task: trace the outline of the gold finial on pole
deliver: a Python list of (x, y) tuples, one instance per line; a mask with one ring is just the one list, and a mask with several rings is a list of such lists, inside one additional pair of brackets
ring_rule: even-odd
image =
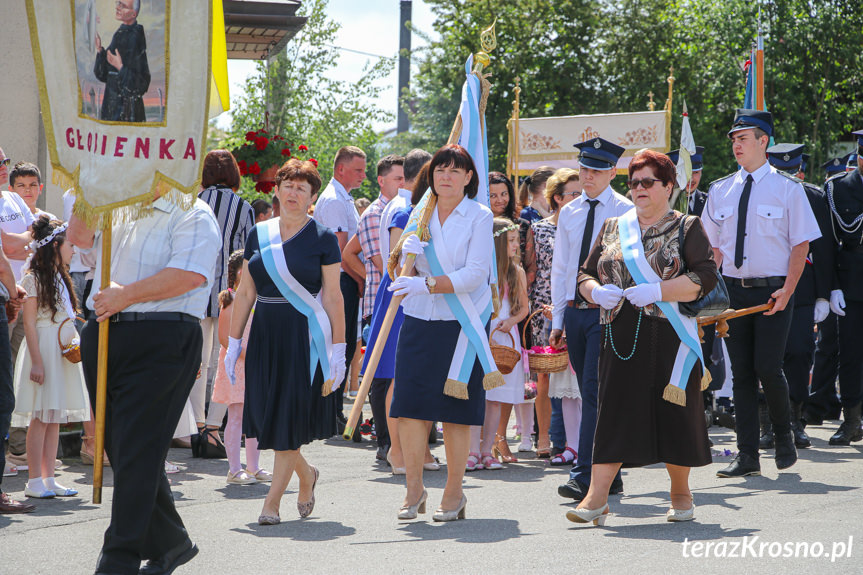
[(649, 99), (648, 106), (649, 111), (655, 111), (655, 107), (656, 105), (653, 98), (654, 98), (654, 94), (651, 90), (650, 92), (648, 92)]
[(482, 50), (474, 55), (474, 61), (475, 63), (473, 72), (481, 74), (482, 70), (490, 64), (490, 58), (489, 53), (493, 51), (497, 46), (496, 33), (495, 29), (496, 19), (492, 25), (482, 31), (480, 37), (480, 42)]

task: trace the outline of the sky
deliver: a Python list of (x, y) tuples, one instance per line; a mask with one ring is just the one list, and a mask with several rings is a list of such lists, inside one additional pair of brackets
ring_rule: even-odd
[[(338, 62), (332, 73), (339, 78), (350, 81), (359, 80), (364, 65), (375, 58), (363, 54), (359, 54), (350, 50), (389, 57), (397, 56), (399, 45), (400, 0), (329, 0), (328, 15), (341, 25), (334, 45), (341, 48)], [(228, 67), (231, 100), (241, 93), (246, 78), (255, 73), (255, 62), (250, 60), (229, 60)], [(397, 110), (397, 92), (398, 64), (389, 76), (380, 83), (387, 88), (381, 93), (379, 105), (393, 114), (393, 121), (384, 125), (376, 125), (375, 129), (384, 130), (395, 126), (395, 114)], [(415, 27), (427, 34), (435, 36), (432, 29), (433, 15), (428, 5), (422, 0), (413, 0), (412, 21)], [(218, 117), (218, 127), (225, 128), (230, 125), (230, 111)], [(415, 33), (412, 37), (412, 50), (425, 44)]]

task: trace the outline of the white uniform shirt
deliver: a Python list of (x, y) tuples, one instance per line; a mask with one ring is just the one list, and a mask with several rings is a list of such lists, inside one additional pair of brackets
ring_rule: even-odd
[[(436, 251), (445, 250), (457, 271), (447, 274), (456, 293), (468, 293), (479, 313), (483, 311), (491, 295), (490, 281), (494, 255), (493, 230), (493, 216), (491, 210), (466, 196), (457, 206), (442, 225), (443, 238), (434, 238)], [(456, 320), (442, 293), (426, 295), (410, 295), (401, 302), (406, 315), (425, 320)], [(415, 259), (415, 266), (418, 276), (424, 277), (433, 276), (426, 255), (422, 254)], [(431, 218), (439, 222), (437, 206)]]
[(400, 188), (397, 195), (393, 199), (388, 202), (381, 215), (380, 228), (380, 253), (385, 265), (391, 250), (390, 243), (390, 225), (395, 215), (400, 211), (411, 205), (412, 191)]
[(755, 278), (787, 275), (791, 250), (796, 245), (819, 238), (821, 233), (802, 185), (779, 173), (767, 162), (752, 173), (753, 180), (746, 217), (746, 233), (743, 264), (739, 269), (734, 264), (739, 203), (748, 173), (742, 169), (730, 176), (715, 182), (711, 185), (702, 217), (703, 226), (713, 247), (719, 249), (722, 255), (722, 274), (734, 278)]
[[(122, 311), (127, 312), (182, 312), (201, 318), (205, 317), (215, 271), (216, 261), (222, 247), (222, 237), (215, 215), (206, 203), (197, 198), (192, 208), (188, 211), (161, 197), (154, 202), (152, 215), (134, 221), (113, 226), (112, 234), (111, 280), (121, 285), (127, 285), (151, 276), (169, 267), (201, 274), (206, 280), (203, 284), (177, 297), (133, 304)], [(95, 277), (101, 278), (101, 253), (102, 233), (97, 233), (93, 247), (89, 250), (99, 254)], [(95, 284), (87, 303), (87, 309), (94, 309), (93, 299), (98, 290)]]
[[(552, 259), (551, 290), (553, 309), (552, 329), (562, 329), (567, 302), (575, 299), (582, 239), (590, 207), (587, 194), (583, 193), (564, 206), (561, 210), (555, 234), (555, 246)], [(591, 248), (606, 219), (620, 216), (633, 208), (632, 202), (616, 192), (609, 186), (600, 195), (593, 199), (598, 200), (594, 215), (594, 225), (591, 238)]]
[(314, 212), (314, 219), (334, 232), (347, 232), (347, 239), (350, 240), (357, 232), (359, 217), (353, 198), (334, 177), (317, 199)]
[[(18, 234), (26, 232), (35, 219), (23, 199), (16, 193), (8, 191), (2, 191), (2, 196), (0, 196), (0, 230), (6, 233), (14, 233)], [(13, 272), (16, 282), (20, 281), (22, 277), (22, 269), (26, 260), (17, 260), (9, 258), (9, 262)]]

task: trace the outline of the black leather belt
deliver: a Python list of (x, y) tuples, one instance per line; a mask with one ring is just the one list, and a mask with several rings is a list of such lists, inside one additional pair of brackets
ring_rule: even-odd
[(784, 286), (786, 278), (785, 276), (775, 276), (755, 278), (734, 278), (726, 276), (723, 276), (724, 282), (728, 285), (738, 286), (746, 288), (764, 288), (762, 287), (778, 288)]
[(577, 309), (597, 309), (600, 307), (598, 304), (594, 304), (583, 301), (567, 300), (567, 307), (574, 307)]
[[(121, 312), (111, 316), (109, 321), (113, 323), (124, 322), (151, 321), (172, 321), (192, 323), (200, 323), (200, 319), (192, 315), (180, 312)], [(88, 316), (87, 320), (95, 320), (98, 316), (91, 312)]]

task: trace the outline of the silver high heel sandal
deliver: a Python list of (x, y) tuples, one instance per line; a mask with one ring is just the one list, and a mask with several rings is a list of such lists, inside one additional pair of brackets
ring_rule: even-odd
[(566, 515), (567, 519), (576, 523), (588, 523), (592, 522), (596, 526), (603, 526), (609, 514), (608, 511), (609, 505), (606, 503), (603, 507), (595, 509), (577, 508), (568, 511)]
[(426, 514), (426, 503), (428, 494), (425, 489), (416, 504), (412, 505), (403, 505), (398, 512), (398, 519), (403, 520), (417, 519), (418, 513)]
[(438, 508), (433, 515), (433, 520), (437, 522), (448, 522), (455, 521), (459, 519), (465, 519), (466, 516), (465, 511), (467, 499), (463, 494), (458, 508), (451, 510), (445, 510), (442, 508)]

